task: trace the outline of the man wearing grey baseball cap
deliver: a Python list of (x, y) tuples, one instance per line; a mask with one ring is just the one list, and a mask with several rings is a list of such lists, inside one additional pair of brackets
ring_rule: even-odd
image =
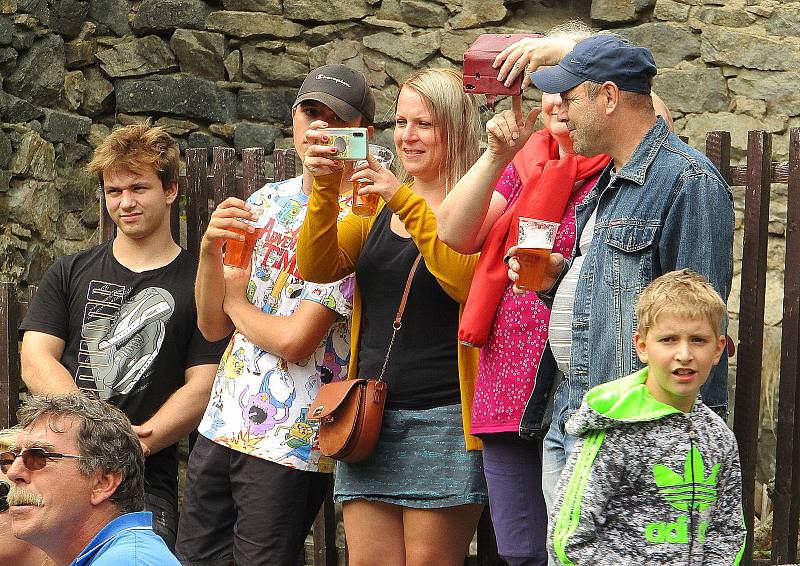
[[(348, 365), (353, 282), (344, 280), (330, 284), (305, 283), (296, 268), (297, 237), (307, 211), (312, 184), (311, 169), (304, 165), (302, 176), (263, 186), (246, 200), (228, 198), (217, 207), (202, 238), (196, 284), (198, 326), (204, 335), (220, 339), (233, 332), (218, 369), (207, 408), (198, 429), (200, 434), (189, 460), (176, 552), (183, 565), (295, 566), (307, 535), (327, 491), (333, 462), (321, 456), (316, 442), (317, 424), (307, 419), (308, 408), (323, 383), (345, 378)], [(371, 134), (375, 100), (362, 73), (335, 63), (314, 69), (304, 80), (292, 109), (294, 148), (304, 161), (310, 127), (367, 127)], [(256, 234), (251, 260), (239, 268), (223, 265), (223, 243), (245, 237), (241, 234)], [(350, 210), (352, 185), (346, 173), (339, 188), (339, 210), (342, 217)]]
[[(577, 440), (565, 431), (565, 423), (591, 387), (634, 372), (643, 367), (634, 350), (632, 337), (636, 328), (634, 305), (637, 294), (653, 279), (671, 270), (688, 268), (706, 277), (724, 299), (729, 295), (732, 271), (733, 205), (731, 191), (721, 175), (704, 155), (680, 140), (654, 112), (649, 85), (657, 70), (651, 52), (612, 35), (597, 35), (582, 41), (556, 65), (531, 73), (532, 83), (544, 92), (561, 94), (556, 118), (568, 126), (576, 153), (589, 156), (605, 153), (613, 158), (576, 213), (576, 245), (573, 259), (566, 263), (561, 255), (554, 252), (539, 295), (553, 302), (548, 337), (562, 377), (554, 395), (552, 423), (543, 443), (543, 490), (550, 512), (553, 507), (555, 486)], [(723, 415), (727, 405), (727, 360), (722, 359), (701, 391), (705, 403)], [(516, 282), (519, 263), (511, 259), (509, 277)]]

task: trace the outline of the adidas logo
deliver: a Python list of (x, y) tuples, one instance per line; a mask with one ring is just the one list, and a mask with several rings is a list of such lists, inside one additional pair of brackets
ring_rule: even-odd
[(671, 469), (661, 464), (654, 464), (653, 469), (653, 475), (660, 492), (671, 505), (681, 511), (688, 511), (693, 502), (693, 508), (701, 512), (716, 502), (717, 494), (717, 475), (720, 467), (720, 463), (713, 466), (708, 476), (705, 475), (705, 465), (701, 453), (693, 446), (687, 455), (684, 467), (684, 476), (680, 475)]
[[(702, 454), (693, 446), (686, 456), (683, 476), (661, 464), (654, 464), (653, 471), (655, 482), (664, 498), (676, 509), (686, 512), (692, 508), (701, 512), (713, 504), (717, 497), (717, 476), (721, 464), (714, 465), (707, 477)], [(681, 514), (675, 522), (652, 522), (646, 525), (643, 535), (648, 542), (656, 544), (667, 543), (689, 544), (689, 517)], [(705, 541), (708, 523), (702, 520), (697, 526), (697, 539), (701, 544)]]

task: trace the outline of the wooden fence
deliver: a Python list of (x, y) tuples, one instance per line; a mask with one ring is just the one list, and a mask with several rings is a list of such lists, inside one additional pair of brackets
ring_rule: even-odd
[[(743, 482), (743, 504), (748, 530), (748, 546), (743, 564), (783, 564), (797, 560), (798, 521), (800, 517), (800, 439), (795, 441), (800, 428), (795, 408), (800, 400), (798, 381), (800, 345), (800, 179), (800, 132), (800, 128), (790, 130), (789, 162), (772, 162), (771, 134), (760, 131), (749, 132), (746, 164), (734, 166), (730, 161), (730, 133), (713, 131), (707, 136), (706, 152), (731, 186), (745, 186), (744, 239), (737, 358), (733, 429), (739, 443)], [(772, 183), (788, 183), (783, 315), (778, 415), (772, 554), (769, 561), (752, 560), (753, 527), (755, 515), (755, 477), (760, 408), (770, 191)], [(180, 193), (186, 198), (185, 247), (196, 256), (200, 238), (207, 225), (210, 211), (219, 202), (231, 194), (243, 198), (265, 183), (263, 152), (259, 149), (243, 150), (242, 177), (236, 176), (236, 158), (233, 148), (214, 148), (212, 168), (208, 171), (206, 149), (187, 149), (187, 175), (180, 180)], [(32, 290), (19, 290), (15, 284), (1, 283), (0, 291), (0, 427), (13, 423), (20, 389), (17, 329)], [(314, 566), (332, 566), (338, 563), (335, 535), (336, 524), (332, 501), (328, 498), (314, 526)], [(478, 532), (478, 556), (468, 558), (467, 563), (483, 566), (500, 566), (488, 513), (484, 513)], [(275, 176), (278, 180), (295, 176), (294, 157), (292, 150), (277, 150), (275, 156)], [(114, 227), (102, 205), (103, 213), (100, 228), (102, 240), (113, 237)], [(178, 242), (181, 231), (178, 207), (173, 207), (172, 230)]]

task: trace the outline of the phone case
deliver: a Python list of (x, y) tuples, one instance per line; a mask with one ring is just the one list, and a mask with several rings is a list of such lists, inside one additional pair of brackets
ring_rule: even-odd
[(464, 54), (463, 67), (463, 92), (493, 95), (521, 95), (523, 76), (522, 72), (510, 87), (506, 87), (503, 83), (497, 80), (498, 69), (493, 68), (492, 64), (496, 56), (506, 47), (525, 37), (542, 37), (541, 34), (481, 34), (470, 46)]
[(365, 128), (330, 128), (323, 130), (328, 136), (328, 141), (322, 145), (337, 146), (338, 153), (331, 156), (331, 159), (344, 160), (361, 160), (366, 159), (368, 151), (368, 130)]

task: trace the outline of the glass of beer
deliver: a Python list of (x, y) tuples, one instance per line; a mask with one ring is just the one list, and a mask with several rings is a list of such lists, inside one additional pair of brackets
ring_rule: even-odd
[(255, 221), (240, 219), (244, 223), (252, 226), (255, 228), (254, 232), (231, 226), (227, 230), (243, 235), (245, 240), (231, 239), (226, 240), (225, 249), (223, 260), (224, 265), (240, 269), (245, 269), (250, 262), (255, 243), (265, 230), (260, 220), (264, 217), (263, 211), (261, 217)]
[(520, 264), (519, 277), (516, 286), (522, 289), (536, 291), (540, 291), (549, 260), (559, 223), (523, 217), (519, 217), (518, 242), (517, 258)]
[[(377, 208), (379, 196), (375, 194), (360, 195), (358, 190), (372, 183), (369, 179), (363, 179), (357, 179), (353, 181), (353, 197), (351, 209), (355, 215), (365, 217), (369, 217), (375, 214)], [(385, 168), (389, 169), (394, 158), (393, 153), (387, 148), (373, 144), (369, 144), (369, 153)], [(354, 168), (366, 163), (365, 160), (355, 162)]]

